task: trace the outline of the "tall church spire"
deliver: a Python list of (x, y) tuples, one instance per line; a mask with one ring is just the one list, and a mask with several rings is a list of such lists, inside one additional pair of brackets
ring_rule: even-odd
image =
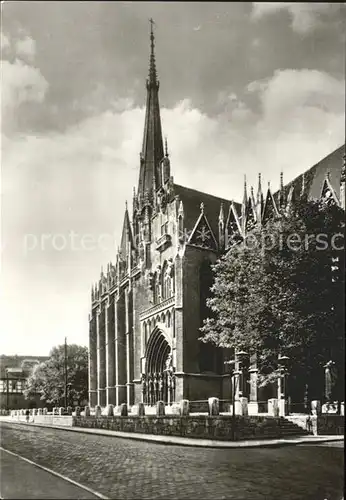
[(142, 151), (140, 157), (141, 164), (139, 178), (138, 193), (142, 198), (145, 192), (150, 192), (161, 187), (162, 183), (160, 163), (164, 156), (159, 100), (158, 94), (159, 88), (159, 83), (157, 76), (155, 57), (155, 39), (153, 29), (154, 22), (151, 18), (150, 43), (149, 76), (146, 82), (147, 93), (145, 122), (143, 140)]

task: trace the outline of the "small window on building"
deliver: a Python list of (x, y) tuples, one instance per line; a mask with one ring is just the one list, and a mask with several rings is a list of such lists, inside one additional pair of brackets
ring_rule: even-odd
[(1, 380), (0, 383), (0, 392), (4, 392), (5, 386), (4, 382)]

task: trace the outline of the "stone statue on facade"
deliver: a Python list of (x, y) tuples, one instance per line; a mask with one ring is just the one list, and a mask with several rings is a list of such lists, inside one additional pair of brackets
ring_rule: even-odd
[(142, 387), (142, 395), (143, 403), (147, 404), (147, 386), (146, 375), (144, 374), (142, 374), (142, 381), (141, 379)]
[(150, 405), (154, 404), (154, 383), (153, 376), (151, 373), (149, 376), (148, 387), (149, 385), (149, 403)]
[(161, 372), (158, 377), (158, 392), (159, 400), (163, 400), (163, 376)]

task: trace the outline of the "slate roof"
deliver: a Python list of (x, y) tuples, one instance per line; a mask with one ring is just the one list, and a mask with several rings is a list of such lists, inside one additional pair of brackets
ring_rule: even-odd
[[(310, 199), (317, 199), (320, 197), (324, 181), (328, 173), (331, 184), (338, 198), (340, 199), (340, 184), (341, 170), (343, 163), (343, 156), (345, 153), (345, 144), (335, 150), (316, 164), (284, 186), (286, 198), (291, 186), (294, 185), (295, 194), (300, 194), (302, 186), (303, 177), (304, 175), (305, 191)], [(279, 190), (274, 195), (275, 201), (277, 201)]]
[[(295, 195), (300, 195), (304, 175), (305, 190), (309, 198), (318, 199), (321, 194), (323, 184), (327, 174), (329, 172), (330, 181), (338, 197), (340, 197), (340, 186), (341, 168), (343, 164), (343, 156), (345, 153), (345, 145), (342, 145), (309, 169), (284, 186), (286, 200), (291, 186), (294, 185)], [(200, 214), (200, 203), (204, 202), (204, 212), (207, 218), (216, 238), (218, 239), (218, 221), (221, 203), (223, 202), (225, 218), (227, 218), (231, 201), (176, 184), (174, 184), (174, 193), (179, 196), (183, 203), (184, 209), (184, 225), (188, 231), (192, 230)], [(241, 214), (241, 203), (234, 202), (235, 207), (239, 217)], [(273, 195), (276, 202), (278, 201), (279, 189)], [(264, 200), (267, 194), (264, 193)]]

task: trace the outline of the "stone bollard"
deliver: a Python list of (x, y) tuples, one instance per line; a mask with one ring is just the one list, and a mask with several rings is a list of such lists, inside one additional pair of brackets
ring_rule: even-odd
[(209, 412), (209, 416), (215, 416), (219, 415), (219, 399), (214, 397), (210, 397), (212, 398), (208, 398), (208, 404)]
[(128, 410), (127, 403), (122, 403), (120, 406), (120, 416), (128, 416)]
[(95, 418), (98, 418), (102, 416), (102, 412), (101, 407), (100, 405), (96, 405), (95, 408)]
[(43, 415), (43, 410), (44, 409), (40, 408), (38, 410), (38, 415)]
[(137, 411), (137, 415), (141, 417), (144, 416), (145, 416), (145, 406), (143, 402), (141, 402), (138, 404)]
[(32, 412), (32, 415), (35, 416), (37, 415), (37, 411), (38, 411), (35, 407)]
[(79, 417), (81, 413), (81, 408), (78, 406), (76, 406), (75, 411), (75, 416)]
[(73, 407), (69, 406), (67, 408), (67, 415), (71, 416), (72, 414), (72, 408)]
[(344, 416), (344, 402), (341, 402), (340, 405), (340, 415)]
[(54, 407), (52, 410), (52, 412), (53, 416), (54, 416), (58, 415), (59, 411), (59, 408), (58, 407)]
[(272, 398), (268, 399), (268, 415), (274, 417), (278, 417), (279, 415), (278, 399), (276, 398)]
[(63, 416), (65, 412), (65, 408), (64, 407), (60, 407), (59, 410), (59, 416)]
[(189, 400), (184, 399), (180, 401), (180, 406), (179, 411), (180, 409), (180, 415), (183, 416), (189, 416)]
[(165, 405), (164, 401), (157, 401), (156, 406), (156, 416), (164, 416), (165, 414)]
[(106, 415), (109, 417), (113, 417), (114, 415), (114, 405), (110, 404), (108, 404), (106, 410)]
[(83, 411), (85, 411), (85, 415), (83, 416), (87, 417), (90, 417), (90, 408), (89, 406), (85, 406), (85, 410)]
[(321, 402), (318, 400), (315, 400), (311, 401), (311, 411), (312, 415), (321, 415), (322, 411)]
[(25, 416), (26, 412), (26, 410), (24, 409), (21, 410), (21, 415)]
[(42, 414), (45, 415), (49, 414), (48, 413), (48, 408), (44, 407), (46, 408), (43, 408)]

